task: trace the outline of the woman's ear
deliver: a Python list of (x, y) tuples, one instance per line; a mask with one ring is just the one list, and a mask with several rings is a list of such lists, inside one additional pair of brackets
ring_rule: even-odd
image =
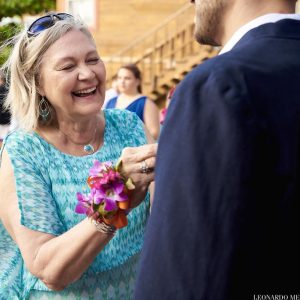
[(43, 98), (45, 95), (45, 94), (42, 88), (38, 87), (37, 90), (38, 94), (42, 96)]
[(38, 76), (36, 81), (37, 91), (41, 96), (45, 96), (45, 92), (43, 86), (43, 80), (41, 76)]

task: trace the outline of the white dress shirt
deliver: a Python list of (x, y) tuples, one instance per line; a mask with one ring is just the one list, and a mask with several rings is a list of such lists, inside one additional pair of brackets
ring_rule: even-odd
[(300, 22), (300, 14), (281, 14), (274, 13), (270, 14), (267, 14), (259, 17), (249, 22), (238, 29), (229, 40), (222, 49), (219, 54), (222, 54), (231, 50), (247, 32), (261, 25), (268, 23), (274, 23), (283, 19), (290, 19), (299, 20)]

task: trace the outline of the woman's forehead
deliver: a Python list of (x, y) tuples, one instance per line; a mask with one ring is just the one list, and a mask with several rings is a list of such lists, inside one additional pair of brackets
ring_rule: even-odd
[(93, 40), (87, 35), (83, 32), (79, 30), (71, 30), (65, 34), (52, 44), (47, 50), (44, 55), (44, 58), (49, 57), (53, 59), (58, 60), (70, 57), (75, 57), (83, 55), (88, 55), (89, 53), (93, 53), (97, 52), (96, 46)]

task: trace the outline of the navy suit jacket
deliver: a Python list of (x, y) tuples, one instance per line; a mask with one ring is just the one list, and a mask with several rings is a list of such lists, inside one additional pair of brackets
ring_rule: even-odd
[(300, 249), (299, 245), (300, 225), (300, 21), (283, 20), (276, 23), (265, 24), (248, 32), (231, 51), (211, 59), (194, 69), (178, 86), (170, 107), (159, 143), (156, 177), (156, 188), (151, 216), (148, 223), (136, 286), (135, 300), (183, 300), (187, 299), (212, 300), (235, 300), (258, 299), (258, 295), (300, 294)]

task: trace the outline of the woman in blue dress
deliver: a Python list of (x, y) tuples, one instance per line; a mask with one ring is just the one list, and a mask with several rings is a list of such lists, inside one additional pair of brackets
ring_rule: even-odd
[(160, 126), (159, 121), (159, 111), (155, 103), (142, 94), (142, 88), (141, 83), (142, 79), (140, 70), (136, 65), (132, 64), (127, 64), (120, 68), (117, 74), (117, 79), (118, 89), (120, 93), (118, 96), (113, 98), (107, 103), (105, 108), (113, 108), (126, 109), (130, 111), (135, 112), (144, 123), (153, 138), (156, 140), (158, 139)]
[[(0, 189), (0, 299), (131, 299), (139, 255), (142, 245), (144, 229), (149, 212), (149, 195), (147, 190), (154, 177), (153, 172), (157, 145), (148, 144), (143, 124), (135, 114), (121, 110), (101, 111), (105, 93), (105, 67), (99, 56), (91, 34), (81, 21), (66, 13), (46, 15), (36, 20), (30, 27), (19, 34), (14, 41), (14, 49), (4, 69), (9, 70), (10, 86), (5, 104), (12, 113), (12, 117), (18, 121), (19, 129), (7, 135), (1, 150)], [(95, 160), (116, 162), (120, 156), (122, 160), (121, 173), (134, 181), (135, 188), (130, 196), (130, 209), (127, 226), (118, 230), (109, 223), (92, 222), (88, 217), (75, 213), (77, 191), (86, 195), (89, 191), (86, 181), (89, 171)]]

